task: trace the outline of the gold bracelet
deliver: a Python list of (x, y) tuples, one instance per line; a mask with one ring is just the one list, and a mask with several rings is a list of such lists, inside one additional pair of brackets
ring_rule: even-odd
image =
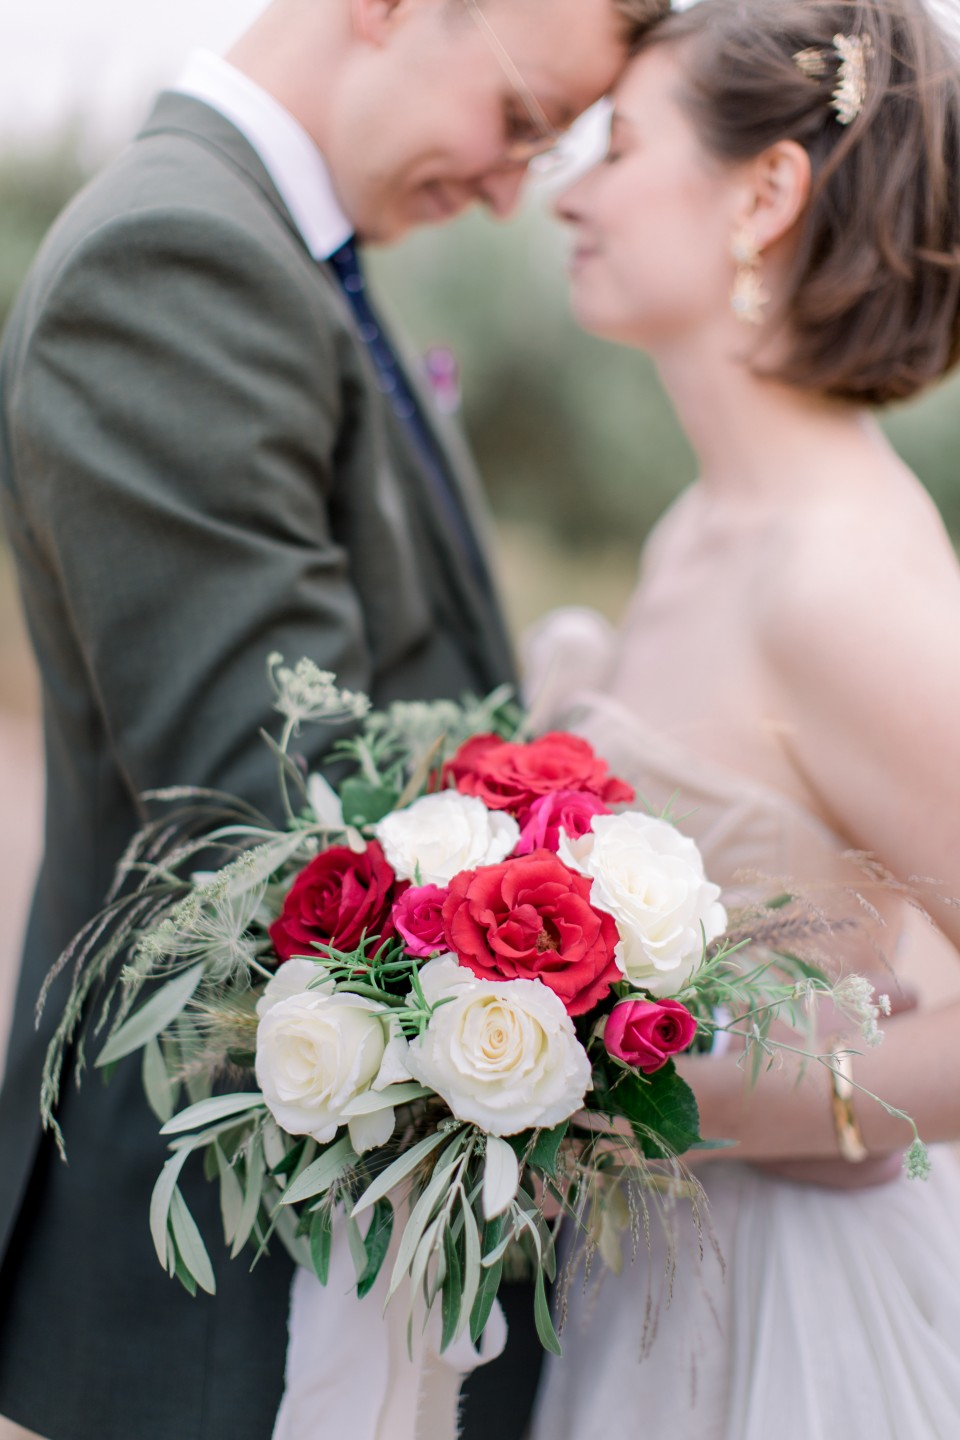
[(831, 1043), (829, 1052), (832, 1062), (830, 1069), (832, 1091), (831, 1102), (832, 1113), (839, 1151), (842, 1158), (849, 1163), (860, 1163), (869, 1157), (856, 1117), (853, 1105), (853, 1055), (841, 1037), (836, 1037)]

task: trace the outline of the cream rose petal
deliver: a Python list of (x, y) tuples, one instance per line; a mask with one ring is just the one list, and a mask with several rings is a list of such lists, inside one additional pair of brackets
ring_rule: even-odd
[(590, 833), (575, 840), (562, 836), (559, 854), (564, 863), (592, 879), (591, 904), (615, 918), (620, 938), (614, 953), (624, 977), (634, 986), (661, 997), (681, 990), (700, 966), (704, 945), (723, 933), (727, 923), (726, 911), (719, 902), (720, 888), (707, 880), (698, 846), (669, 823), (634, 811), (615, 815), (594, 817)]
[(345, 1109), (356, 1096), (370, 1089), (379, 1072), (387, 1042), (387, 1015), (373, 1002), (354, 996), (307, 991), (290, 995), (269, 1006), (258, 1024), (255, 1069), (266, 1105), (280, 1126), (291, 1134), (308, 1134), (322, 1143), (331, 1139), (346, 1121)]
[(407, 1063), (412, 1074), (444, 1099), (456, 1117), (476, 1124), (490, 1135), (505, 1136), (531, 1127), (556, 1125), (579, 1109), (592, 1080), (589, 1061), (560, 999), (539, 981), (523, 980), (492, 982), (464, 978), (465, 970), (447, 956), (427, 964), (421, 973), (425, 994), (436, 1008), (424, 1033), (410, 1043)]
[(389, 813), (373, 828), (389, 864), (399, 878), (425, 885), (447, 886), (456, 874), (482, 866), (499, 863), (510, 855), (519, 840), (519, 826), (509, 815), (489, 810), (478, 798), (447, 790), (435, 795), (423, 797), (404, 809)]
[(302, 957), (294, 957), (282, 963), (265, 987), (256, 1007), (257, 1015), (262, 1018), (274, 1005), (292, 995), (310, 992), (316, 994), (333, 992), (333, 981), (329, 979), (322, 980), (323, 968), (320, 964)]

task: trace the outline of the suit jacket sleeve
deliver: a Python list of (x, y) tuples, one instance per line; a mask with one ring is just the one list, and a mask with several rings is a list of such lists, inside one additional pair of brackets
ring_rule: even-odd
[[(23, 509), (42, 563), (69, 605), (71, 632), (131, 794), (170, 783), (213, 785), (234, 791), (275, 812), (275, 771), (257, 728), (276, 728), (264, 666), (269, 651), (281, 651), (290, 663), (306, 653), (352, 688), (369, 688), (372, 662), (348, 555), (334, 537), (334, 455), (346, 415), (337, 326), (328, 323), (333, 300), (297, 256), (270, 251), (235, 224), (185, 209), (160, 216), (141, 213), (107, 224), (81, 241), (53, 276), (20, 358), (13, 401), (13, 444), (19, 472), (32, 476)], [(321, 749), (329, 738), (317, 732), (305, 742)]]

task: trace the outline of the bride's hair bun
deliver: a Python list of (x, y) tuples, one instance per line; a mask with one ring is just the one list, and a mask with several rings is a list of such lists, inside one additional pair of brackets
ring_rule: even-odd
[(935, 17), (930, 0), (705, 0), (669, 16), (643, 39), (640, 45), (682, 44), (683, 102), (707, 150), (722, 161), (748, 161), (778, 140), (792, 139), (807, 149), (815, 185), (800, 227), (794, 271), (784, 310), (794, 343), (777, 376), (794, 385), (837, 398), (879, 404), (909, 397), (936, 380), (960, 360), (960, 46)]

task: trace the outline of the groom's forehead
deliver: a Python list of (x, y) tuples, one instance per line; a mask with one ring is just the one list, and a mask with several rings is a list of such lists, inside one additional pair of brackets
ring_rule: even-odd
[(566, 124), (616, 82), (639, 35), (636, 16), (650, 14), (652, 6), (661, 0), (443, 0), (447, 9), (459, 10), (498, 55), (503, 70), (554, 101), (553, 122)]

